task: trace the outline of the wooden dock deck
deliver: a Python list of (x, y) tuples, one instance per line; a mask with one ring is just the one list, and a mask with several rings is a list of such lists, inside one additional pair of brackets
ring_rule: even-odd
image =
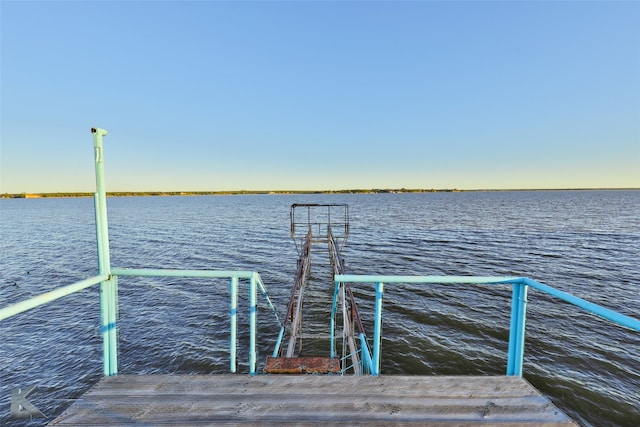
[(495, 376), (406, 376), (266, 375), (251, 376), (226, 374), (222, 375), (121, 375), (103, 378), (92, 388), (50, 424), (55, 426), (104, 425), (236, 425), (240, 424), (263, 425), (441, 425), (562, 426), (577, 425), (521, 377)]

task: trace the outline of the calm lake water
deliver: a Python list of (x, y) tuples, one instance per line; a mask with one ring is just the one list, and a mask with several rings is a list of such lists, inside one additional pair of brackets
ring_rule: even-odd
[[(268, 195), (110, 198), (108, 202), (112, 265), (117, 267), (258, 270), (280, 312), (285, 311), (295, 271), (297, 251), (289, 236), (289, 208), (292, 203), (349, 203), (352, 234), (344, 251), (348, 273), (357, 274), (526, 276), (633, 317), (640, 318), (640, 191), (528, 191), (403, 194), (316, 195)], [(578, 309), (530, 289), (524, 366), (525, 378), (582, 425), (640, 426), (640, 335), (587, 314)], [(509, 287), (399, 284), (385, 286), (382, 374), (502, 375), (505, 371), (510, 309)], [(119, 285), (120, 373), (223, 373), (228, 371), (228, 281), (144, 278), (121, 278)], [(9, 418), (11, 389), (18, 387), (39, 386), (29, 400), (51, 420), (100, 379), (102, 371), (98, 288), (93, 288), (0, 322), (0, 424), (5, 425), (44, 425), (48, 420), (16, 421)], [(92, 199), (0, 199), (0, 306), (4, 306), (96, 274), (97, 262)], [(271, 353), (277, 332), (272, 315), (260, 300), (259, 362)], [(372, 319), (372, 288), (366, 285), (354, 289), (363, 317)], [(244, 322), (239, 327), (239, 371), (247, 372), (247, 328)], [(316, 286), (330, 289), (331, 283), (322, 284), (320, 268), (314, 268)], [(244, 291), (238, 309), (246, 313)]]

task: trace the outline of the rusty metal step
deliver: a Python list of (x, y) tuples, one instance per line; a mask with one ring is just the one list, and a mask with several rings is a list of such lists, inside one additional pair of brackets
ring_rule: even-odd
[(276, 374), (316, 374), (320, 373), (324, 374), (340, 372), (340, 360), (337, 358), (323, 357), (267, 357), (265, 369), (265, 373)]

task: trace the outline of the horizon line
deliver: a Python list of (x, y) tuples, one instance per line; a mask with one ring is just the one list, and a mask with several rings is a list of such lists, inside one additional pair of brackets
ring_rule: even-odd
[[(445, 188), (438, 189), (410, 188), (386, 188), (356, 189), (326, 190), (194, 190), (181, 190), (175, 191), (171, 190), (133, 191), (107, 191), (107, 196), (117, 197), (126, 196), (160, 196), (227, 195), (260, 194), (319, 194), (388, 193), (420, 193), (443, 192), (495, 192), (518, 191), (631, 191), (640, 191), (640, 187), (568, 187), (564, 188), (535, 188), (469, 189)], [(95, 193), (90, 191), (55, 191), (51, 192), (31, 192), (9, 193), (0, 193), (0, 198), (13, 198), (56, 197), (90, 197)]]

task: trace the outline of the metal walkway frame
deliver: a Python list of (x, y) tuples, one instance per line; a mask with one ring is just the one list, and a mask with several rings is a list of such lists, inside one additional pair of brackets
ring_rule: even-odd
[[(286, 315), (283, 322), (287, 344), (284, 348), (280, 339), (276, 344), (272, 357), (268, 360), (266, 371), (270, 373), (281, 372), (307, 372), (312, 373), (327, 371), (326, 366), (336, 366), (335, 362), (327, 361), (338, 358), (335, 345), (336, 325), (327, 313), (327, 323), (325, 329), (329, 333), (319, 334), (304, 334), (302, 322), (305, 300), (309, 300), (308, 291), (313, 249), (326, 245), (323, 250), (328, 250), (332, 278), (337, 274), (345, 274), (344, 260), (342, 254), (342, 250), (346, 244), (349, 234), (349, 206), (345, 204), (292, 204), (290, 212), (290, 232), (298, 253), (297, 268)], [(355, 301), (347, 285), (337, 294), (342, 310), (342, 330), (338, 332), (342, 339), (342, 353), (339, 372), (351, 371), (356, 374), (361, 374), (361, 365), (359, 357), (359, 347), (356, 343), (357, 336), (354, 336), (354, 321), (358, 324), (360, 333), (364, 334)], [(327, 356), (315, 355), (301, 358), (303, 339), (327, 339)], [(326, 296), (328, 302), (335, 303), (329, 286)], [(346, 359), (351, 359), (349, 364)]]

